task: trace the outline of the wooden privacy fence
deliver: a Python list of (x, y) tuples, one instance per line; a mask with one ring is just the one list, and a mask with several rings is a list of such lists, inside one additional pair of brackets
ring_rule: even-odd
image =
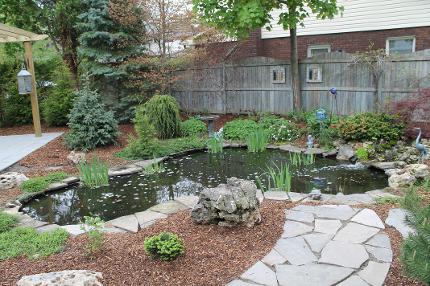
[[(378, 84), (366, 65), (354, 62), (355, 55), (343, 53), (329, 53), (300, 61), (301, 87), (301, 95), (302, 109), (307, 110), (322, 107), (332, 110), (340, 114), (349, 114), (359, 112), (373, 111), (377, 108), (383, 109), (388, 103), (398, 100), (415, 93), (420, 88), (430, 87), (430, 50), (394, 57), (384, 63), (382, 76)], [(195, 67), (185, 70), (176, 71), (177, 81), (173, 87), (172, 93), (177, 99), (183, 109), (191, 112), (228, 113), (268, 112), (280, 114), (293, 111), (293, 100), (290, 80), (289, 61), (260, 57), (246, 59), (238, 62), (205, 67)], [(338, 91), (337, 101), (328, 91), (331, 87), (336, 87)]]

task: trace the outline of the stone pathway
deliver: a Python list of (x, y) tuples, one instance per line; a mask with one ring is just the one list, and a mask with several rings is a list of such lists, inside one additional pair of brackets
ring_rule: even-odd
[(286, 221), (284, 227), (284, 232), (270, 253), (251, 267), (236, 280), (226, 286), (250, 286), (254, 285), (279, 286), (329, 286), (333, 285), (346, 286), (381, 286), (387, 276), (393, 256), (388, 235), (384, 231), (384, 224), (373, 210), (367, 209), (357, 209), (347, 205), (328, 205), (318, 206), (300, 205), (286, 212)]

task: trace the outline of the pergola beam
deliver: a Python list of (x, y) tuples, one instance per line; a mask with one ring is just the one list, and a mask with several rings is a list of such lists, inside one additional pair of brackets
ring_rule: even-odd
[(28, 71), (32, 74), (32, 90), (30, 94), (31, 100), (33, 123), (36, 137), (42, 136), (39, 110), (37, 94), (36, 85), (34, 64), (32, 54), (32, 42), (46, 39), (49, 36), (45, 35), (41, 35), (37, 34), (14, 27), (8, 26), (4, 24), (0, 23), (0, 43), (23, 42), (25, 51), (25, 60)]

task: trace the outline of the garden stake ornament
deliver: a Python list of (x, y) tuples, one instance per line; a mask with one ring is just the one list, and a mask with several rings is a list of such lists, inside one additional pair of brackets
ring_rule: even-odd
[(428, 151), (425, 145), (424, 146), (421, 142), (422, 131), (421, 128), (414, 128), (414, 130), (418, 130), (419, 132), (417, 139), (416, 137), (416, 142), (415, 146), (418, 151), (420, 152), (419, 163), (422, 163), (425, 157), (427, 156), (428, 152)]

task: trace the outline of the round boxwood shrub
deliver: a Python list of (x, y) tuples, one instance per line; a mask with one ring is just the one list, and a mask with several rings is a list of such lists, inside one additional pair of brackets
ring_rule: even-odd
[(148, 118), (155, 128), (159, 139), (167, 139), (176, 137), (180, 135), (180, 123), (179, 106), (175, 98), (169, 95), (155, 95), (143, 105), (143, 108), (139, 108), (137, 112), (136, 116), (141, 116), (137, 113), (144, 113)]
[(180, 255), (184, 253), (184, 246), (182, 242), (177, 235), (172, 233), (167, 232), (163, 232), (159, 234), (148, 238), (144, 241), (144, 248), (147, 254), (153, 259), (159, 259), (165, 261), (170, 261), (176, 259)]
[(117, 121), (115, 120), (113, 112), (106, 110), (105, 105), (101, 102), (99, 94), (95, 91), (90, 89), (87, 83), (84, 83), (83, 88), (75, 94), (76, 98), (74, 102), (73, 107), (69, 116), (69, 123), (70, 131), (66, 136), (66, 142), (70, 149), (80, 149), (85, 151), (93, 149), (100, 146), (115, 144), (119, 134)]
[(258, 125), (255, 121), (248, 119), (236, 119), (225, 124), (223, 130), (224, 138), (230, 140), (246, 140), (246, 139), (250, 133), (251, 134), (256, 128), (257, 130)]
[(201, 136), (201, 135), (206, 133), (207, 132), (207, 128), (205, 123), (201, 120), (196, 118), (192, 118), (180, 123), (181, 124), (181, 130), (182, 136), (188, 137), (189, 136)]

